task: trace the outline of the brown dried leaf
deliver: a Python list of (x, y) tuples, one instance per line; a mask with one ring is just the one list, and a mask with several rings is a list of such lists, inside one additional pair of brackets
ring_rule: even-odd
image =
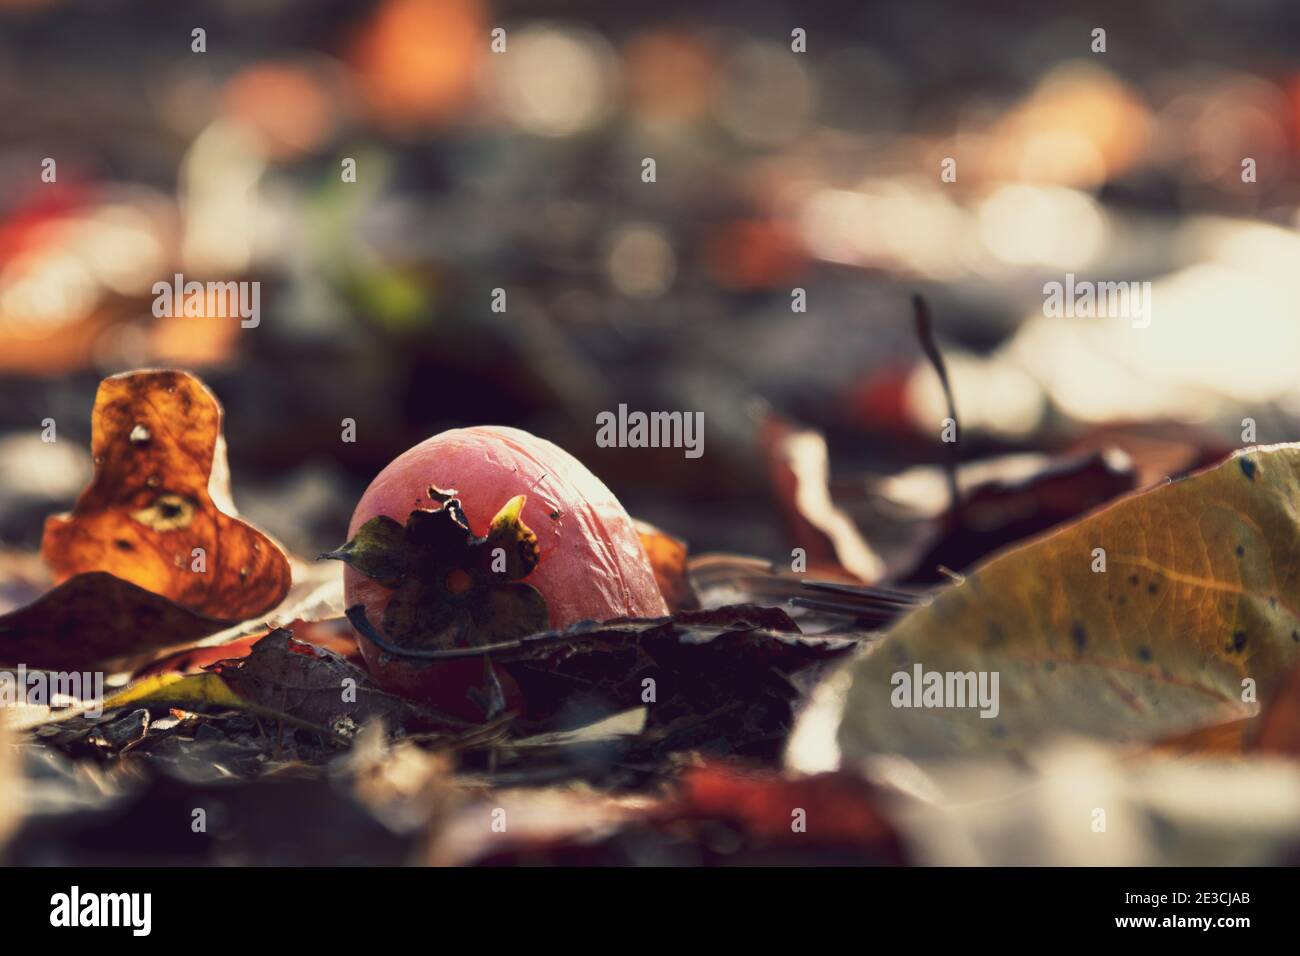
[(219, 402), (197, 378), (176, 370), (147, 370), (110, 377), (100, 384), (92, 419), (93, 478), (70, 514), (47, 518), (42, 551), (59, 584), (31, 603), (0, 617), (0, 660), (41, 667), (89, 666), (138, 652), (193, 640), (273, 609), (290, 591), (290, 564), (277, 543), (231, 514)]
[[(526, 701), (526, 712), (516, 725), (526, 734), (562, 729), (648, 703), (647, 687), (655, 687), (648, 723), (659, 751), (690, 749), (771, 759), (779, 751), (791, 723), (799, 694), (791, 675), (835, 660), (859, 647), (860, 635), (806, 636), (782, 609), (743, 605), (684, 612), (660, 619), (616, 619), (602, 623), (582, 622), (562, 631), (541, 632), (522, 639), (479, 648), (406, 652), (414, 659), (447, 660), (481, 654), (514, 680)], [(348, 612), (353, 624), (364, 633), (369, 626), (359, 605)]]
[[(139, 678), (153, 674), (174, 673), (196, 673), (213, 664), (249, 656), (255, 645), (276, 628), (265, 628), (220, 644), (208, 646), (191, 646), (163, 654), (136, 670), (134, 677)], [(355, 663), (359, 663), (361, 658), (351, 626), (344, 620), (311, 621), (296, 619), (282, 626), (293, 633), (295, 640), (321, 646)]]
[(218, 676), (238, 696), (263, 711), (288, 715), (316, 726), (347, 733), (374, 719), (383, 719), (391, 726), (418, 728), (432, 727), (428, 715), (409, 703), (378, 688), (367, 673), (329, 649), (296, 640), (288, 629), (278, 628), (257, 642), (247, 656), (214, 664), (207, 671)]
[[(92, 417), (92, 451), (95, 473), (70, 514), (47, 518), (42, 553), (60, 581), (87, 571), (104, 571), (172, 600), (198, 614), (237, 622), (273, 609), (287, 594), (291, 579), (288, 561), (278, 545), (252, 526), (232, 516), (221, 424), (222, 410), (214, 395), (196, 377), (178, 370), (148, 370), (109, 377), (100, 384)], [(192, 571), (197, 549), (202, 549), (206, 571)]]
[(783, 513), (790, 539), (806, 552), (807, 569), (823, 576), (841, 569), (860, 581), (868, 583), (879, 581), (886, 573), (885, 562), (848, 514), (839, 507), (831, 494), (829, 451), (824, 437), (816, 431), (799, 429), (783, 420), (771, 415), (763, 424), (760, 442), (774, 496)]
[(144, 649), (191, 640), (224, 628), (231, 622), (201, 616), (167, 599), (107, 573), (89, 572), (68, 579), (29, 604), (0, 618), (0, 661), (53, 669), (74, 668), (96, 664)]

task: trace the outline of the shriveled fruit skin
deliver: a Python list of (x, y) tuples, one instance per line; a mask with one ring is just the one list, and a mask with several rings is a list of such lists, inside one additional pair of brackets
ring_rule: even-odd
[[(578, 460), (553, 443), (512, 427), (477, 426), (446, 431), (423, 442), (394, 459), (372, 482), (355, 509), (347, 535), (351, 540), (365, 522), (381, 514), (404, 524), (414, 509), (434, 507), (427, 494), (428, 486), (457, 491), (472, 530), (481, 535), (499, 508), (515, 495), (527, 495), (521, 519), (537, 534), (542, 559), (524, 582), (538, 589), (547, 602), (551, 628), (560, 628), (584, 619), (603, 620), (619, 616), (656, 617), (669, 613), (633, 522), (611, 491)], [(392, 659), (360, 635), (358, 639), (366, 663), (385, 688), (459, 712), (464, 689), (455, 684), (482, 671), (481, 660), (429, 665)], [(365, 605), (368, 620), (382, 635), (383, 613), (392, 591), (348, 566), (343, 567), (346, 606)]]

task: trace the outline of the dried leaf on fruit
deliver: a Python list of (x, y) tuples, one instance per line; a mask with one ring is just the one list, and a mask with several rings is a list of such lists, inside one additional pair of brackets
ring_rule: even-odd
[(527, 496), (517, 495), (502, 507), (483, 536), (474, 536), (455, 491), (443, 491), (431, 486), (427, 494), (439, 507), (412, 511), (404, 525), (382, 514), (364, 523), (350, 542), (320, 557), (339, 560), (394, 591), (383, 612), (382, 635), (374, 640), (381, 646), (390, 642), (402, 648), (462, 648), (486, 644), (491, 639), (522, 637), (545, 628), (548, 616), (547, 604), (538, 589), (519, 580), (529, 575), (540, 560), (537, 536), (520, 518)]

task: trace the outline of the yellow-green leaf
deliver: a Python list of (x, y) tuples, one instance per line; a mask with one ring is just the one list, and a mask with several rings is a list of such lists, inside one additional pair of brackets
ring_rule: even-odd
[(251, 710), (251, 705), (232, 690), (220, 676), (214, 673), (188, 674), (164, 673), (146, 677), (107, 697), (102, 706), (105, 712), (128, 706), (155, 704), (163, 704), (191, 709), (206, 705), (241, 710)]
[(129, 706), (167, 705), (191, 710), (205, 707), (231, 709), (305, 728), (338, 739), (338, 734), (330, 728), (322, 727), (278, 708), (265, 706), (240, 695), (216, 672), (183, 675), (174, 673), (152, 675), (142, 679), (105, 699), (102, 706), (105, 712)]
[[(1054, 532), (994, 557), (929, 603), (901, 620), (869, 655), (854, 662), (839, 731), (840, 750), (848, 760), (883, 751), (921, 755), (1017, 750), (1050, 735), (1075, 734), (1118, 741), (1144, 742), (1256, 715), (1288, 664), (1300, 659), (1300, 444), (1243, 451), (1215, 468), (1122, 500)], [(918, 664), (923, 688), (942, 675), (945, 706), (898, 706), (914, 702)], [(970, 688), (969, 673), (976, 677), (976, 694), (958, 697)], [(987, 707), (977, 701), (981, 679)]]

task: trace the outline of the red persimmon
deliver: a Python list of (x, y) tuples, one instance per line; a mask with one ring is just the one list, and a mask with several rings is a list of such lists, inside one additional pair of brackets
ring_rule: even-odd
[[(560, 629), (581, 620), (663, 616), (669, 613), (634, 523), (612, 492), (577, 459), (552, 443), (518, 429), (493, 426), (453, 429), (426, 440), (394, 459), (371, 483), (356, 508), (349, 527), (349, 545), (332, 555), (345, 560), (344, 592), (347, 607), (363, 606), (367, 622), (388, 644), (403, 644), (385, 631), (386, 612), (396, 592), (392, 573), (387, 582), (361, 572), (375, 566), (346, 556), (368, 531), (387, 525), (391, 537), (408, 525), (414, 513), (439, 508), (453, 494), (453, 512), (475, 535), (491, 535), (495, 514), (515, 521), (530, 550), (526, 574), (502, 575), (503, 584), (485, 583), (484, 588), (520, 588), (503, 578), (518, 577), (546, 602), (542, 625)], [(369, 669), (385, 688), (461, 716), (482, 718), (481, 705), (469, 699), (485, 677), (481, 657), (436, 662), (420, 661), (384, 651), (362, 633), (357, 637)], [(427, 606), (469, 600), (473, 614), (466, 613), (455, 643), (472, 646), (518, 634), (493, 634), (493, 618), (480, 614), (483, 590), (471, 590), (479, 559), (462, 559), (457, 553), (431, 563), (439, 569), (436, 589), (401, 590), (403, 602), (421, 605), (411, 613), (423, 622), (436, 617), (442, 623), (445, 609)], [(518, 690), (503, 672), (497, 670), (508, 704), (519, 705)], [(431, 565), (426, 555), (418, 564), (427, 569)], [(394, 615), (386, 615), (390, 633)]]

